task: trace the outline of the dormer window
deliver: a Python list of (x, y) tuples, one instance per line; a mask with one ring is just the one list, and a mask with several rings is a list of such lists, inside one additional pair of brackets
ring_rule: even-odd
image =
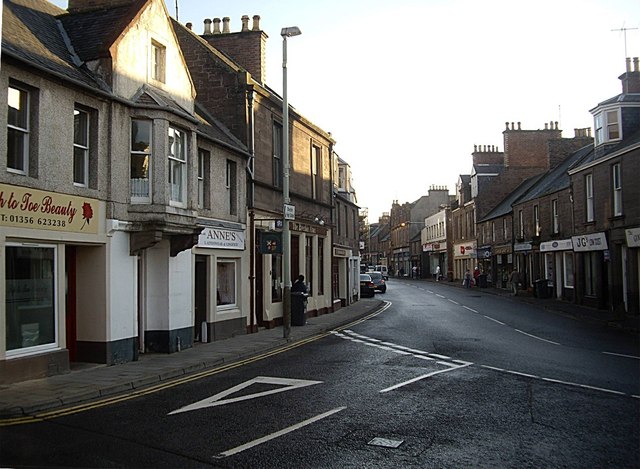
[(598, 145), (612, 141), (615, 141), (621, 139), (620, 120), (620, 109), (614, 109), (612, 110), (604, 110), (595, 115), (595, 144)]

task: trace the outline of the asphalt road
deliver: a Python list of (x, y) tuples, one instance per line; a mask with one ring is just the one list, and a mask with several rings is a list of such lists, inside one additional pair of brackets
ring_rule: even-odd
[(0, 467), (173, 467), (280, 468), (567, 467), (603, 468), (640, 467), (640, 355), (638, 337), (589, 325), (504, 298), (444, 286), (391, 280), (386, 298), (391, 304), (381, 314), (309, 344), (195, 380), (184, 379), (146, 396), (80, 412), (41, 423), (0, 428)]

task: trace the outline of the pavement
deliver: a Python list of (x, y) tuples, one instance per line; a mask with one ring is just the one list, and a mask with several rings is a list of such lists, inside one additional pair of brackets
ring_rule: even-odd
[[(382, 307), (384, 296), (379, 294), (374, 299), (364, 299), (331, 313), (309, 318), (304, 326), (292, 326), (290, 336), (285, 339), (282, 326), (269, 329), (261, 329), (257, 333), (238, 335), (228, 339), (202, 344), (198, 343), (188, 349), (172, 354), (141, 354), (138, 361), (115, 365), (76, 364), (69, 373), (7, 385), (0, 386), (0, 426), (23, 422), (26, 416), (43, 415), (49, 412), (141, 390), (185, 376), (226, 366), (313, 339), (371, 314)], [(556, 299), (543, 299), (525, 295), (513, 297), (508, 291), (494, 288), (473, 288), (476, 293), (509, 296), (514, 300), (536, 304), (548, 310), (605, 327), (611, 327), (638, 334), (640, 319), (638, 315), (615, 317), (605, 311), (592, 309)], [(398, 281), (427, 284), (434, 281), (430, 279), (392, 279), (392, 283)], [(463, 288), (459, 282), (443, 282), (439, 284), (455, 288)]]

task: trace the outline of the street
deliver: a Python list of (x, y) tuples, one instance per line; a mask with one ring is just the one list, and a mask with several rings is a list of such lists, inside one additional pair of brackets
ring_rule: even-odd
[(339, 468), (506, 467), (640, 467), (640, 353), (637, 336), (594, 326), (506, 298), (434, 283), (390, 279), (386, 295), (376, 294), (389, 302), (376, 316), (333, 332), (329, 336), (241, 366), (193, 379), (183, 378), (136, 399), (119, 401), (42, 422), (0, 428), (0, 466), (5, 467), (110, 467)]

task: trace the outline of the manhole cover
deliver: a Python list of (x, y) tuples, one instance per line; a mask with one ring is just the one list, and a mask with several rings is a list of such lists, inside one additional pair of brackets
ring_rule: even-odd
[(398, 448), (403, 442), (403, 440), (394, 440), (383, 438), (377, 437), (368, 442), (368, 445), (385, 447), (390, 448)]

